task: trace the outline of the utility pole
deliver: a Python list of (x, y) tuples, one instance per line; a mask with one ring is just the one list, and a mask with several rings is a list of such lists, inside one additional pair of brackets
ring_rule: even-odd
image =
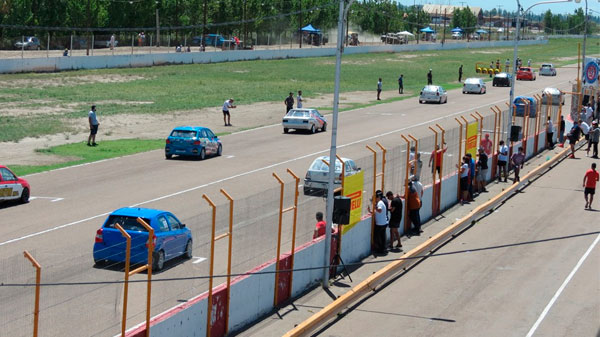
[(444, 25), (443, 29), (442, 46), (443, 46), (445, 42), (446, 26), (447, 9), (445, 7), (444, 12), (444, 16), (443, 25)]
[(205, 52), (206, 42), (205, 42), (207, 35), (207, 0), (204, 0), (203, 7), (203, 27), (202, 31), (201, 50)]
[(89, 56), (89, 51), (91, 42), (90, 39), (90, 31), (91, 21), (90, 4), (90, 0), (87, 0), (86, 10), (87, 18), (87, 28), (88, 26), (86, 49), (86, 56)]
[(492, 41), (491, 40), (491, 36), (492, 32), (491, 27), (492, 29), (492, 15), (490, 10), (489, 21), (489, 27), (488, 38), (488, 42)]
[(155, 6), (156, 6), (155, 10), (156, 22), (156, 47), (160, 47), (160, 30), (159, 11), (159, 7), (160, 3), (159, 1), (155, 1)]
[(298, 32), (299, 36), (299, 48), (302, 48), (303, 33), (302, 30), (302, 23), (303, 19), (302, 14), (302, 0), (300, 0), (299, 3), (300, 8), (299, 19), (299, 28)]

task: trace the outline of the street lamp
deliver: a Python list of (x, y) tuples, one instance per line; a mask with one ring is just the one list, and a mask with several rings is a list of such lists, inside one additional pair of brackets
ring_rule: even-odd
[[(516, 73), (518, 49), (519, 32), (520, 28), (521, 13), (525, 14), (527, 12), (532, 8), (538, 5), (556, 3), (561, 3), (570, 2), (573, 0), (558, 0), (544, 1), (536, 3), (532, 5), (523, 11), (521, 6), (519, 0), (517, 0), (517, 18), (515, 34), (514, 40), (513, 61), (513, 65), (511, 81), (509, 108), (510, 115), (508, 116), (513, 116), (513, 110), (514, 90), (516, 78)], [(513, 119), (509, 118), (508, 127), (508, 137), (507, 142), (510, 141), (510, 130), (512, 127), (512, 120)]]
[[(586, 44), (587, 35), (588, 9), (588, 2), (589, 1), (585, 0), (584, 24), (584, 33), (582, 53), (581, 68), (581, 72), (579, 75), (578, 87), (577, 89), (580, 94), (578, 98), (577, 111), (576, 113), (579, 114), (581, 110), (581, 106), (582, 102), (584, 89), (582, 85), (582, 80), (583, 82), (585, 71), (586, 73), (585, 66)], [(580, 3), (582, 0), (575, 0), (576, 3)]]

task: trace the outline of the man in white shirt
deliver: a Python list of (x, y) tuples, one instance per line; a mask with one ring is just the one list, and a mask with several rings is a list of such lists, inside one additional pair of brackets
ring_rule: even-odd
[(547, 145), (549, 149), (552, 149), (554, 147), (553, 138), (554, 130), (554, 126), (550, 116), (549, 115), (546, 126)]
[(88, 120), (90, 128), (90, 136), (89, 134), (87, 145), (90, 146), (97, 146), (97, 142), (96, 144), (95, 139), (98, 130), (99, 124), (96, 114), (96, 106), (92, 105), (90, 110), (88, 114)]
[(499, 146), (498, 157), (498, 182), (502, 181), (501, 180), (502, 172), (504, 173), (504, 182), (507, 182), (507, 177), (508, 175), (507, 170), (507, 166), (509, 150), (509, 149), (507, 145), (506, 146), (503, 140), (500, 140)]
[(373, 238), (375, 246), (375, 252), (379, 254), (386, 254), (386, 229), (388, 221), (387, 216), (387, 209), (388, 205), (383, 202), (383, 194), (380, 190), (376, 194), (376, 205), (374, 210), (371, 210), (371, 205), (368, 205), (367, 211), (372, 214), (371, 215), (375, 217), (375, 221), (374, 234)]
[(237, 106), (233, 105), (234, 100), (232, 97), (224, 102), (222, 110), (223, 113), (224, 123), (225, 126), (232, 126), (230, 123), (230, 116), (229, 109), (234, 108)]
[(299, 109), (303, 107), (303, 102), (302, 91), (300, 90), (298, 91), (297, 100), (297, 108)]

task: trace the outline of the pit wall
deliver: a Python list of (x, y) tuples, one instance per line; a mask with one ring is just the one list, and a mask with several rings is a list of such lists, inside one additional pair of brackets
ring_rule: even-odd
[[(0, 73), (41, 72), (55, 72), (71, 70), (113, 68), (146, 67), (161, 65), (176, 64), (199, 64), (241, 61), (297, 58), (335, 56), (336, 48), (304, 48), (302, 49), (252, 50), (209, 52), (172, 53), (88, 56), (36, 58), (8, 59), (0, 59)], [(481, 42), (465, 42), (441, 44), (421, 44), (389, 45), (345, 47), (344, 54), (357, 54), (391, 52), (395, 53), (402, 52), (442, 50), (505, 47), (513, 47), (514, 41), (483, 41)], [(524, 40), (519, 42), (519, 46), (547, 44), (549, 40)]]

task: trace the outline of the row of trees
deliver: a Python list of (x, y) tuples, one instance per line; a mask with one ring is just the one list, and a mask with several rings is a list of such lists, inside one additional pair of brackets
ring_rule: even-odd
[[(321, 29), (336, 28), (338, 12), (337, 0), (78, 0), (0, 0), (0, 25), (6, 25), (0, 32), (3, 36), (33, 34), (37, 27), (62, 27), (65, 32), (73, 31), (69, 27), (88, 29), (96, 31), (103, 27), (107, 32), (146, 27), (155, 27), (157, 11), (162, 29), (170, 27), (195, 26), (184, 30), (196, 33), (202, 32), (200, 25), (206, 22), (209, 26), (208, 32), (216, 32), (241, 35), (245, 32), (272, 32), (293, 31), (300, 27), (309, 23)], [(417, 6), (404, 6), (393, 0), (362, 0), (354, 3), (349, 13), (351, 25), (375, 34), (406, 30), (414, 32), (430, 24), (430, 17)], [(549, 10), (544, 17), (544, 24), (548, 29), (563, 30), (575, 29), (572, 33), (580, 33), (573, 27), (579, 27), (583, 19), (583, 14), (580, 8), (574, 15), (553, 15)], [(469, 9), (455, 11), (451, 25), (465, 28), (469, 34), (476, 27), (477, 19)], [(511, 15), (506, 11), (499, 11), (492, 9), (488, 13), (492, 14)], [(46, 28), (37, 29), (47, 32)], [(30, 26), (21, 28), (15, 26)]]

